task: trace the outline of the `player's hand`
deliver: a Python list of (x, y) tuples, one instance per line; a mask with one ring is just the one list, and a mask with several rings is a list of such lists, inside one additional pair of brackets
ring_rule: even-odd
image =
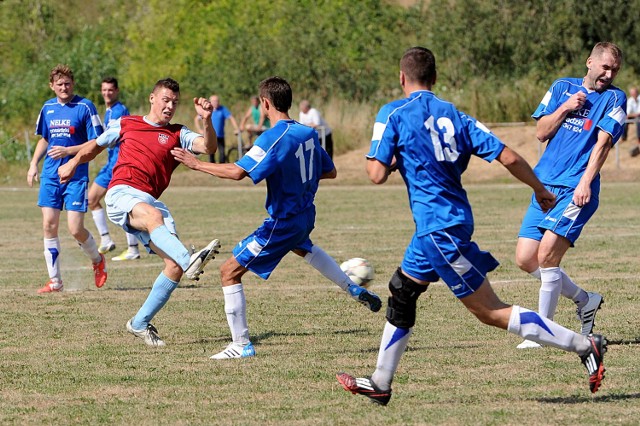
[(544, 190), (535, 192), (535, 197), (543, 212), (550, 210), (555, 204), (556, 200), (556, 196), (545, 188)]
[(201, 98), (193, 98), (194, 103), (194, 107), (198, 115), (204, 120), (210, 119), (213, 109), (211, 104), (207, 98), (199, 97)]
[(180, 148), (174, 148), (171, 152), (174, 158), (174, 159), (178, 161), (186, 166), (191, 169), (196, 170), (200, 161), (192, 154), (184, 149)]
[(58, 170), (58, 174), (60, 181), (61, 185), (66, 183), (72, 178), (75, 173), (75, 169), (76, 169), (75, 165), (70, 161), (65, 164), (59, 167)]
[(31, 164), (30, 165), (27, 175), (27, 182), (30, 188), (31, 187), (32, 187), (34, 181), (38, 182), (38, 169), (37, 165)]
[(570, 97), (565, 103), (566, 108), (572, 111), (577, 110), (583, 107), (586, 101), (587, 97), (585, 93), (580, 91), (570, 96)]
[(54, 146), (48, 151), (47, 155), (53, 159), (60, 159), (66, 157), (70, 155), (68, 150), (66, 147), (62, 146)]
[(581, 181), (577, 186), (574, 192), (573, 196), (572, 201), (576, 206), (581, 207), (587, 204), (590, 200), (591, 195), (591, 191), (590, 184), (586, 184)]

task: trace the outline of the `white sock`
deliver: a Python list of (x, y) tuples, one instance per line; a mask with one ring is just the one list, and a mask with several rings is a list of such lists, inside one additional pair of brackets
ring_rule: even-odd
[(574, 301), (578, 307), (578, 308), (582, 308), (588, 301), (588, 295), (586, 291), (585, 291), (576, 284), (571, 279), (561, 267), (560, 271), (562, 275), (562, 295)]
[(127, 233), (126, 232), (126, 236), (128, 247), (128, 252), (131, 254), (139, 255), (138, 240), (133, 234)]
[(539, 343), (543, 345), (555, 347), (564, 350), (582, 354), (589, 349), (590, 343), (587, 337), (572, 331), (563, 327), (549, 319), (542, 316), (537, 313), (513, 304), (507, 330), (526, 339)]
[(98, 253), (98, 248), (94, 239), (91, 233), (89, 233), (89, 236), (85, 242), (77, 241), (79, 245), (85, 254), (91, 259), (94, 264), (101, 262), (101, 256), (99, 252)]
[(99, 208), (99, 209), (91, 211), (94, 222), (98, 231), (101, 236), (101, 245), (104, 246), (112, 244), (112, 240), (110, 237), (105, 212), (103, 208)]
[(233, 285), (222, 287), (224, 295), (225, 305), (225, 311), (233, 342), (243, 346), (250, 342), (249, 335), (246, 311), (246, 301), (242, 283)]
[(337, 262), (322, 249), (318, 246), (314, 245), (311, 252), (307, 253), (304, 258), (307, 262), (324, 276), (339, 286), (342, 290), (347, 291), (348, 286), (352, 284), (355, 285), (341, 269)]
[(560, 267), (552, 267), (550, 268), (540, 268), (541, 280), (541, 286), (539, 292), (539, 314), (547, 318), (553, 319), (556, 310), (562, 287), (562, 279)]
[(47, 268), (50, 279), (61, 281), (61, 277), (59, 267), (60, 242), (58, 237), (50, 238), (51, 239), (44, 238), (44, 255)]
[(540, 268), (537, 268), (537, 269), (531, 272), (530, 271), (530, 276), (531, 275), (539, 280), (541, 279), (541, 277)]
[(399, 328), (391, 324), (387, 320), (383, 333), (380, 345), (376, 368), (375, 372), (372, 374), (371, 379), (380, 390), (389, 390), (395, 373), (398, 367), (401, 358), (406, 349), (410, 337), (412, 333), (412, 328)]

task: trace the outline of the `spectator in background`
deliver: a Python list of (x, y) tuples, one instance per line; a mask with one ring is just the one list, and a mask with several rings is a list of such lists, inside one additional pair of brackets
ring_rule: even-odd
[(49, 87), (55, 93), (55, 97), (45, 102), (40, 112), (36, 126), (36, 135), (41, 135), (34, 152), (27, 175), (28, 186), (32, 186), (34, 181), (38, 181), (38, 162), (45, 157), (40, 178), (38, 205), (42, 210), (44, 239), (44, 255), (49, 276), (49, 280), (37, 293), (61, 292), (64, 288), (59, 267), (59, 256), (61, 247), (58, 233), (61, 211), (66, 208), (69, 231), (87, 257), (92, 261), (96, 288), (100, 288), (106, 283), (107, 277), (105, 258), (99, 251), (93, 236), (84, 226), (84, 216), (87, 210), (88, 165), (84, 164), (72, 173), (64, 183), (60, 182), (57, 171), (59, 167), (65, 164), (85, 145), (94, 141), (104, 131), (95, 105), (89, 100), (74, 94), (75, 81), (73, 72), (67, 65), (58, 65), (51, 70), (49, 77)]
[(240, 125), (240, 131), (247, 131), (249, 145), (247, 148), (251, 146), (254, 138), (258, 136), (271, 127), (270, 121), (266, 116), (261, 106), (259, 96), (251, 96), (251, 105), (244, 115)]
[[(637, 87), (634, 86), (629, 89), (629, 96), (627, 99), (627, 123), (631, 120), (633, 121), (636, 129), (636, 143), (633, 148), (630, 149), (630, 155), (633, 157), (640, 155), (640, 127), (638, 121), (637, 121), (640, 116), (640, 100)], [(624, 131), (622, 139), (626, 141), (629, 124), (625, 124)]]
[[(230, 121), (234, 128), (234, 134), (239, 134), (239, 126), (232, 114), (226, 107), (220, 104), (219, 97), (215, 94), (208, 97), (213, 109), (211, 116), (211, 120), (217, 136), (217, 140), (219, 157), (219, 163), (226, 163), (225, 138), (225, 124), (227, 119)], [(204, 134), (204, 127), (200, 116), (196, 115), (194, 119), (194, 124), (196, 129), (200, 134)], [(211, 163), (215, 163), (215, 154), (210, 154), (209, 159)]]
[(321, 137), (322, 133), (320, 128), (324, 128), (325, 141), (324, 148), (332, 159), (333, 157), (333, 152), (332, 129), (327, 124), (318, 110), (312, 107), (308, 100), (302, 100), (299, 105), (300, 112), (299, 113), (299, 123), (315, 128)]

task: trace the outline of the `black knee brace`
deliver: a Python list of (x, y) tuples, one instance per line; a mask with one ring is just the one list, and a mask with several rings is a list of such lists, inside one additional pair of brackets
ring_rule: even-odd
[(404, 275), (399, 267), (392, 277), (389, 283), (389, 288), (392, 295), (388, 300), (388, 305), (386, 314), (386, 318), (392, 325), (402, 328), (410, 328), (414, 326), (416, 317), (416, 302), (420, 295), (427, 290), (428, 285), (423, 285), (416, 283)]

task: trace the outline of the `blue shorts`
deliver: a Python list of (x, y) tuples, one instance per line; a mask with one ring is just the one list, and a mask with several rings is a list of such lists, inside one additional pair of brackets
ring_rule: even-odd
[(434, 282), (441, 278), (457, 298), (462, 298), (475, 292), (485, 280), (487, 273), (495, 269), (500, 263), (488, 252), (480, 250), (476, 243), (471, 241), (472, 227), (460, 225), (438, 231), (422, 236), (414, 235), (406, 251), (401, 267), (406, 273), (418, 279), (429, 282)]
[(147, 193), (126, 185), (116, 185), (108, 190), (105, 199), (107, 214), (111, 221), (129, 233), (137, 237), (140, 242), (144, 245), (149, 253), (153, 253), (149, 246), (151, 240), (149, 232), (141, 231), (130, 226), (128, 215), (138, 203), (144, 202), (158, 209), (162, 214), (165, 225), (171, 233), (177, 235), (174, 220), (166, 205)]
[(41, 177), (38, 201), (37, 205), (40, 207), (47, 207), (62, 210), (81, 212), (86, 213), (88, 206), (88, 184), (87, 180), (77, 180), (71, 181), (65, 184), (60, 184), (59, 180), (46, 178)]
[(599, 202), (598, 194), (592, 192), (591, 200), (585, 205), (581, 207), (576, 206), (572, 201), (573, 196), (575, 189), (566, 187), (547, 186), (547, 189), (556, 195), (556, 203), (552, 210), (543, 213), (533, 194), (531, 202), (523, 220), (518, 236), (535, 240), (540, 241), (545, 231), (549, 230), (558, 235), (566, 238), (570, 241), (572, 246), (578, 238), (583, 228), (598, 208)]
[(235, 246), (232, 252), (238, 263), (257, 275), (266, 280), (286, 254), (295, 249), (301, 249), (311, 253), (313, 245), (309, 237), (315, 223), (315, 212), (312, 208), (311, 211), (286, 219), (275, 219), (269, 218), (255, 231)]

